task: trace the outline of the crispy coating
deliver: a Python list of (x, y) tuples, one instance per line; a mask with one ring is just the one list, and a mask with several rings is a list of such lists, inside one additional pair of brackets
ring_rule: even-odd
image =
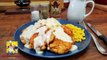
[(65, 33), (66, 33), (70, 36), (72, 37), (73, 35), (72, 31), (67, 27), (64, 25), (60, 26), (63, 28)]
[(72, 45), (70, 42), (65, 42), (61, 40), (55, 38), (53, 42), (49, 45), (50, 51), (60, 54), (62, 54), (66, 53), (71, 49)]
[(33, 35), (30, 39), (30, 48), (34, 48), (34, 38), (37, 37), (38, 33), (37, 33), (33, 34)]
[(23, 44), (26, 44), (26, 41), (24, 37), (22, 36), (21, 35), (20, 39)]
[(73, 39), (73, 32), (67, 27), (65, 26), (67, 25), (62, 25), (61, 27), (63, 28), (65, 33), (66, 33), (70, 36), (71, 36), (73, 43), (76, 41)]
[[(60, 54), (63, 54), (69, 52), (69, 51), (71, 48), (74, 42), (74, 40), (71, 44), (71, 42), (66, 42), (59, 39), (55, 38), (55, 35), (53, 40), (49, 45), (50, 51)], [(65, 33), (66, 33), (71, 37), (72, 36), (72, 32), (65, 26), (62, 26), (62, 28), (63, 28)]]
[[(30, 39), (30, 48), (34, 49), (34, 37), (35, 39), (38, 35), (38, 33), (37, 33), (33, 34), (33, 35)], [(46, 48), (46, 43), (44, 43), (40, 48), (41, 50), (45, 50)]]
[(51, 36), (49, 42), (49, 43), (53, 42), (55, 37), (54, 34), (51, 34)]
[[(23, 44), (26, 44), (26, 39), (22, 36), (20, 36), (20, 39)], [(22, 32), (23, 32), (27, 29), (23, 29)]]
[[(44, 45), (39, 48), (42, 50), (44, 50), (48, 47), (51, 49), (49, 50), (58, 54), (63, 54), (69, 52), (74, 42), (74, 40), (71, 44), (71, 42), (66, 42), (56, 38), (54, 34), (52, 32), (49, 42), (50, 43), (44, 42)], [(35, 35), (34, 33), (30, 39), (30, 48), (34, 49), (34, 37), (35, 39), (38, 35), (38, 33), (35, 33)], [(68, 28), (64, 25), (60, 26), (63, 28), (65, 33), (67, 33), (72, 39), (73, 34), (72, 31), (68, 30), (70, 29)], [(19, 37), (21, 38), (21, 42), (24, 44), (26, 44), (26, 39), (25, 41), (24, 37)], [(45, 32), (45, 33), (50, 30), (51, 29), (47, 29)]]

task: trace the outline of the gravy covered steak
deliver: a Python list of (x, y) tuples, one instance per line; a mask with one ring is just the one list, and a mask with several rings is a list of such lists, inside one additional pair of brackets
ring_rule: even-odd
[(72, 29), (70, 29), (67, 25), (63, 25), (54, 18), (47, 18), (49, 19), (45, 19), (39, 20), (40, 21), (33, 23), (35, 24), (30, 25), (22, 31), (21, 36), (20, 34), (20, 39), (22, 43), (23, 43), (26, 48), (33, 49), (35, 50), (37, 54), (42, 54), (45, 50), (49, 50), (50, 51), (58, 54), (62, 54), (66, 53), (70, 51), (76, 50), (78, 48), (74, 43), (76, 42), (73, 37), (74, 37), (74, 33), (73, 33)]

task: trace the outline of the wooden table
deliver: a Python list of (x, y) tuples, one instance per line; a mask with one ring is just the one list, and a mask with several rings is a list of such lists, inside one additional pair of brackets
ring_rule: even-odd
[[(42, 60), (42, 58), (39, 58), (28, 55), (20, 51), (19, 52), (19, 53), (15, 55), (11, 55), (14, 57), (12, 57), (6, 54), (5, 49), (6, 49), (5, 44), (6, 46), (6, 41), (13, 40), (14, 40), (13, 36), (18, 27), (19, 27), (24, 24), (32, 20), (29, 19), (31, 19), (30, 16), (31, 18), (30, 14), (24, 14), (8, 15), (3, 14), (5, 13), (0, 13), (0, 60), (35, 60), (39, 59), (37, 60)], [(85, 19), (85, 21), (90, 23), (98, 30), (106, 36), (107, 36), (107, 12), (106, 12), (102, 10), (94, 9), (93, 13)], [(101, 55), (97, 50), (94, 44), (93, 40), (92, 40), (88, 48), (84, 51), (80, 53), (70, 57), (63, 58), (62, 60), (106, 60), (107, 58), (107, 56)], [(107, 46), (105, 45), (104, 44), (101, 40), (98, 40), (103, 47), (107, 49)]]

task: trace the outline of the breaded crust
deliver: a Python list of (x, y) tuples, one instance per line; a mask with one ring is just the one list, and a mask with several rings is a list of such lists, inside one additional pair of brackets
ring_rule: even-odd
[[(38, 35), (38, 33), (37, 33), (33, 34), (33, 35), (30, 39), (30, 48), (34, 49), (34, 37), (35, 39)], [(46, 48), (46, 42), (44, 42), (44, 43), (40, 48), (41, 50), (45, 50)]]
[[(54, 36), (53, 40), (52, 41), (49, 45), (50, 51), (54, 52), (58, 54), (63, 54), (69, 52), (74, 42), (74, 40), (71, 44), (71, 42), (66, 42), (59, 39), (58, 39)], [(65, 34), (66, 32), (72, 39), (72, 32), (65, 26), (61, 26), (64, 30)]]
[(66, 33), (70, 36), (72, 37), (73, 35), (72, 31), (67, 27), (64, 25), (60, 26), (63, 28), (65, 33)]
[(64, 25), (60, 26), (64, 29), (64, 32), (68, 34), (72, 39), (73, 43), (76, 41), (71, 37), (73, 37), (73, 33), (69, 28)]
[(20, 39), (23, 44), (26, 44), (26, 41), (24, 37), (22, 36), (21, 35)]
[(62, 54), (66, 53), (71, 49), (72, 45), (70, 42), (65, 42), (56, 38), (55, 38), (53, 42), (49, 45), (50, 51), (60, 54)]
[[(41, 50), (45, 50), (47, 47), (47, 46), (51, 49), (49, 50), (58, 54), (63, 54), (69, 52), (74, 42), (74, 40), (71, 44), (71, 42), (66, 42), (62, 40), (56, 38), (54, 34), (52, 32), (49, 42), (49, 44), (46, 43), (48, 42), (44, 42), (44, 43), (40, 48)], [(38, 35), (38, 33), (35, 33), (35, 35), (34, 33), (30, 39), (30, 48), (34, 49), (34, 37), (35, 39)], [(69, 29), (70, 28), (68, 28), (64, 25), (60, 26), (63, 28), (65, 33), (67, 33), (72, 39), (73, 34), (72, 33)], [(25, 44), (26, 44), (26, 41), (22, 35), (20, 38), (22, 43)], [(47, 29), (45, 33), (50, 30), (48, 28), (48, 31)]]
[(30, 48), (32, 48), (33, 50), (34, 46), (34, 38), (37, 37), (38, 33), (37, 33), (33, 34), (33, 35), (30, 39)]

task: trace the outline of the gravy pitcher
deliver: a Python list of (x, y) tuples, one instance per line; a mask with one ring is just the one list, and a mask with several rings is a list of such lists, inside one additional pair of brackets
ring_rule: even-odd
[[(94, 8), (95, 4), (94, 1), (90, 1), (82, 0), (70, 0), (69, 7), (68, 6), (67, 16), (68, 20), (78, 23), (82, 22), (83, 21), (85, 17), (89, 16), (92, 12)], [(86, 7), (88, 3), (91, 3), (92, 5), (92, 7), (90, 11), (86, 14)]]

